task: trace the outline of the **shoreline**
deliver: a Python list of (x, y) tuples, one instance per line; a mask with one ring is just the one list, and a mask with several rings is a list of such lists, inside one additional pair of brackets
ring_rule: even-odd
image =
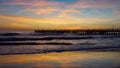
[(75, 51), (60, 51), (56, 52), (58, 51), (48, 52), (41, 52), (29, 53), (10, 53), (4, 54), (0, 54), (0, 56), (5, 55), (24, 55), (37, 54), (45, 54), (54, 53), (58, 53), (71, 52), (120, 52), (120, 50), (86, 50), (88, 51), (84, 50), (77, 50)]

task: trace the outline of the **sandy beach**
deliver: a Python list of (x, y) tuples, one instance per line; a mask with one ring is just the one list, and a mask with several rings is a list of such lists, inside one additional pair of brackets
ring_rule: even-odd
[(74, 52), (54, 52), (50, 53), (34, 54), (22, 54), (6, 55), (0, 55), (0, 68), (119, 68), (120, 66), (120, 53), (118, 52), (94, 52), (76, 51)]

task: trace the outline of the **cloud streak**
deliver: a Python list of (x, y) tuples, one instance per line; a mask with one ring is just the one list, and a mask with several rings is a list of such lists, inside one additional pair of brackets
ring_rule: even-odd
[[(118, 0), (83, 0), (77, 0), (76, 2), (72, 3), (71, 4), (68, 0), (67, 3), (63, 1), (51, 0), (5, 0), (7, 1), (0, 2), (0, 6), (3, 6), (1, 7), (0, 8), (0, 20), (1, 20), (0, 24), (4, 25), (5, 27), (5, 22), (9, 23), (10, 26), (16, 27), (20, 27), (25, 28), (25, 27), (30, 28), (36, 28), (36, 26), (40, 26), (40, 28), (48, 28), (46, 29), (52, 28), (56, 29), (57, 28), (62, 29), (60, 28), (78, 29), (85, 26), (86, 27), (88, 27), (91, 23), (91, 27), (95, 27), (93, 28), (99, 27), (99, 25), (103, 26), (104, 24), (105, 28), (107, 26), (111, 26), (113, 23), (114, 21), (117, 25), (120, 21), (120, 20), (119, 16), (115, 16), (116, 14), (120, 14), (120, 9), (119, 5), (120, 1)], [(11, 6), (15, 8), (10, 9), (6, 9), (6, 7), (10, 7)], [(15, 12), (14, 9), (18, 9), (19, 8), (17, 7), (23, 7)], [(13, 10), (11, 11), (9, 10)], [(109, 12), (109, 16), (108, 14)]]
[(120, 14), (120, 9), (117, 9), (115, 10), (114, 11), (115, 14)]
[(48, 19), (33, 18), (29, 17), (18, 16), (8, 15), (0, 15), (0, 19), (2, 20), (6, 20), (5, 19), (7, 20), (3, 22), (5, 23), (6, 21), (8, 25), (15, 27), (20, 27), (25, 28), (23, 27), (31, 28), (35, 28), (40, 26), (40, 28), (44, 28), (48, 29), (50, 28), (52, 29), (54, 25), (54, 28), (63, 29), (78, 29), (85, 26), (92, 27), (96, 26), (95, 27), (101, 26), (99, 25), (101, 24), (102, 27), (104, 25), (100, 23), (102, 23), (109, 25), (109, 24), (114, 22), (114, 23), (118, 21), (120, 21), (120, 19), (118, 18), (111, 19), (110, 17), (110, 19), (106, 19), (102, 18), (103, 19), (93, 18), (77, 18), (73, 17), (69, 18), (71, 17), (65, 19), (65, 20), (61, 18), (59, 18), (53, 19), (55, 18), (51, 19), (52, 18)]
[(69, 7), (74, 8), (111, 8), (116, 7), (116, 3), (110, 2), (108, 1), (110, 0), (80, 0), (80, 1), (76, 3)]

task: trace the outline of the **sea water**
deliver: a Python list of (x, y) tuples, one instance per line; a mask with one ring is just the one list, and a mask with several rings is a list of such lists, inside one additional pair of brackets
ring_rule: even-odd
[(0, 52), (1, 56), (3, 54), (17, 54), (38, 53), (55, 52), (73, 51), (89, 51), (93, 50), (108, 51), (120, 51), (120, 35), (85, 35), (73, 34), (63, 33), (61, 34), (57, 33), (59, 34), (53, 33), (54, 34), (44, 33), (27, 32), (8, 32), (10, 33), (3, 32), (5, 33), (0, 33)]

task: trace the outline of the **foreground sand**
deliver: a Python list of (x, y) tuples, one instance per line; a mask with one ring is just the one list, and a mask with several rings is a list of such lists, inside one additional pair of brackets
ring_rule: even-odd
[(55, 52), (51, 53), (35, 54), (24, 54), (8, 55), (0, 55), (0, 68), (119, 68), (120, 66), (120, 52), (87, 52), (78, 51), (74, 52), (65, 52), (57, 53)]

